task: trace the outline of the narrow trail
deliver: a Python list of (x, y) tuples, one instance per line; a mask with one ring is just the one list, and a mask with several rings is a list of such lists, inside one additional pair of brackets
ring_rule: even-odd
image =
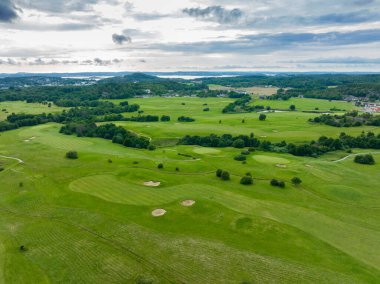
[(0, 158), (9, 159), (15, 160), (19, 162), (20, 163), (24, 163), (24, 161), (18, 158), (12, 157), (11, 157), (0, 155)]
[(344, 157), (338, 160), (333, 161), (331, 161), (335, 163), (343, 161), (351, 157), (360, 155), (371, 154), (375, 155), (376, 154), (380, 154), (380, 152), (370, 152), (366, 153), (363, 153), (351, 154)]

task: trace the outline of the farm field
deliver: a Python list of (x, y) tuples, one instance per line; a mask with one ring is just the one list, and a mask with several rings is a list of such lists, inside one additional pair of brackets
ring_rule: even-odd
[(262, 87), (256, 86), (258, 87), (241, 88), (237, 88), (227, 87), (219, 85), (214, 85), (210, 84), (209, 86), (210, 90), (220, 90), (231, 91), (229, 90), (243, 91), (247, 92), (249, 94), (259, 96), (259, 95), (270, 96), (277, 93), (278, 88), (274, 87)]
[[(353, 149), (353, 153), (372, 153), (377, 162), (374, 166), (360, 165), (353, 162), (354, 157), (343, 151), (329, 153), (318, 158), (300, 157), (285, 154), (256, 151), (248, 155), (246, 164), (233, 160), (242, 151), (234, 148), (205, 148), (197, 146), (175, 145), (185, 135), (202, 135), (230, 133), (236, 135), (254, 133), (256, 137), (276, 142), (284, 141), (297, 143), (310, 141), (324, 135), (338, 138), (340, 132), (358, 136), (362, 131), (380, 132), (376, 126), (341, 128), (309, 123), (308, 119), (320, 114), (301, 112), (312, 110), (328, 111), (332, 108), (351, 110), (356, 108), (350, 103), (305, 99), (293, 99), (286, 101), (256, 100), (252, 103), (286, 110), (293, 103), (298, 111), (267, 113), (266, 121), (259, 121), (257, 113), (222, 114), (222, 109), (234, 100), (226, 98), (148, 98), (127, 100), (139, 104), (145, 115), (171, 115), (171, 122), (114, 122), (130, 130), (149, 137), (158, 148), (154, 151), (128, 148), (100, 138), (83, 138), (59, 134), (60, 124), (50, 123), (0, 133), (0, 165), (4, 170), (0, 172), (0, 283), (376, 283), (380, 278), (380, 151)], [(0, 102), (0, 107), (18, 112), (37, 113), (48, 111), (46, 106)], [(214, 175), (218, 168), (231, 172), (231, 180), (223, 181)], [(255, 184), (247, 186), (239, 184), (240, 178), (250, 172)], [(272, 178), (286, 181), (286, 188), (273, 187), (269, 183)], [(78, 151), (79, 160), (67, 160), (64, 153), (71, 150)], [(196, 121), (191, 123), (178, 123), (176, 118), (182, 115), (192, 117)], [(295, 175), (302, 179), (302, 185), (293, 186), (290, 181)], [(167, 213), (159, 217), (152, 217), (152, 210), (163, 209)], [(183, 206), (182, 201), (196, 201), (192, 206)], [(124, 113), (127, 118), (137, 113)], [(156, 168), (162, 162), (163, 169)], [(202, 111), (209, 106), (210, 112)]]

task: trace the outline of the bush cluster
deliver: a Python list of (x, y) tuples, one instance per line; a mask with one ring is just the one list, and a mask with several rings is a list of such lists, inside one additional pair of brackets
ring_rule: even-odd
[(273, 186), (283, 188), (285, 187), (285, 183), (284, 181), (280, 181), (276, 179), (272, 179), (270, 182), (270, 185)]
[(365, 155), (359, 155), (355, 156), (354, 161), (356, 163), (370, 165), (374, 165), (375, 163), (375, 161), (372, 155), (371, 154), (367, 154)]

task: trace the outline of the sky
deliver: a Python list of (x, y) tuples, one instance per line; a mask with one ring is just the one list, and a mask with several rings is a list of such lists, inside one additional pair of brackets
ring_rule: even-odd
[(53, 0), (0, 0), (0, 73), (34, 72), (158, 71), (162, 72), (185, 71), (247, 71), (297, 72), (310, 71), (359, 72), (380, 72), (380, 0), (218, 0)]

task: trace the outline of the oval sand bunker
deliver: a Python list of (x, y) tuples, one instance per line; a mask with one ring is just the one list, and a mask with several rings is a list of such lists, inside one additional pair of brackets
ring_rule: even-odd
[(187, 206), (187, 207), (191, 206), (195, 204), (195, 201), (193, 200), (186, 200), (182, 202), (181, 203), (182, 206)]
[(160, 186), (161, 183), (160, 182), (148, 181), (149, 182), (144, 182), (144, 184), (145, 186), (156, 187)]
[(276, 164), (276, 167), (281, 168), (287, 168), (287, 165), (281, 164)]
[(165, 215), (167, 211), (163, 209), (157, 209), (153, 210), (151, 214), (153, 215), (151, 216), (158, 217)]

